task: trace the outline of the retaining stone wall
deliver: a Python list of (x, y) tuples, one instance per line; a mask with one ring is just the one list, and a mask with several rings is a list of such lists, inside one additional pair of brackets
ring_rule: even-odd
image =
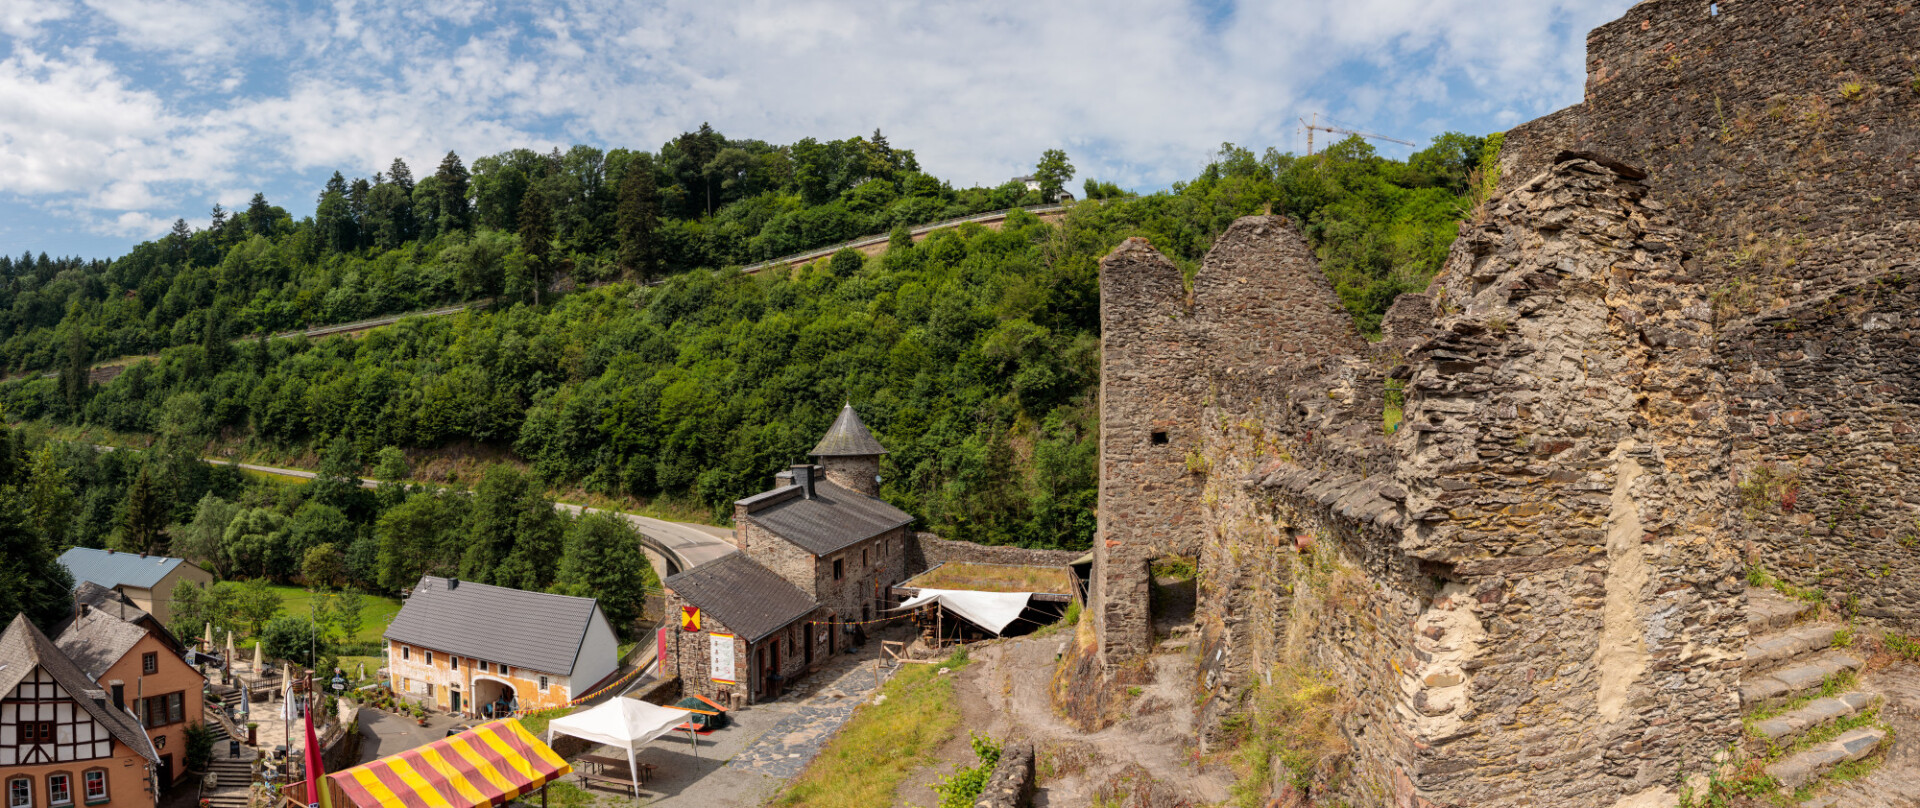
[(1085, 553), (1080, 551), (1040, 549), (1006, 546), (981, 545), (976, 543), (942, 539), (929, 532), (915, 532), (907, 539), (906, 576), (912, 577), (949, 561), (1036, 566), (1066, 566)]
[(1858, 615), (1907, 632), (1920, 629), (1920, 436), (1920, 399), (1913, 381), (1920, 376), (1920, 290), (1912, 272), (1895, 272), (1818, 302), (1784, 310), (1721, 338), (1720, 352), (1742, 397), (1735, 402), (1731, 422), (1741, 489), (1737, 506), (1749, 524), (1753, 556), (1777, 576), (1825, 588), (1836, 604), (1857, 609)]
[(1033, 798), (1035, 750), (1031, 741), (1020, 740), (1008, 743), (1003, 749), (1001, 756), (975, 804), (975, 808), (1026, 808), (1031, 805)]

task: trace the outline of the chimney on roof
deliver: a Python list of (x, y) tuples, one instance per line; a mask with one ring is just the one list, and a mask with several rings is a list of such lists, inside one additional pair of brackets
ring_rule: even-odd
[(813, 499), (815, 495), (815, 478), (813, 472), (813, 466), (809, 464), (794, 464), (792, 467), (794, 483), (802, 487), (802, 496), (806, 499)]
[(139, 553), (139, 557), (143, 559), (147, 557), (147, 552), (143, 550)]
[(80, 603), (78, 606), (78, 616), (84, 618), (90, 614), (90, 607), (84, 603)]
[(460, 582), (456, 577), (449, 577), (447, 580), (447, 589), (451, 591), (457, 588)]

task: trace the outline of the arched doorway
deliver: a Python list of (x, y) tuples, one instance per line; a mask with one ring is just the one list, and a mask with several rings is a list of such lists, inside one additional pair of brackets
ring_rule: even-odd
[(511, 684), (494, 678), (476, 676), (473, 681), (473, 689), (471, 709), (485, 718), (503, 717), (519, 709), (514, 688)]

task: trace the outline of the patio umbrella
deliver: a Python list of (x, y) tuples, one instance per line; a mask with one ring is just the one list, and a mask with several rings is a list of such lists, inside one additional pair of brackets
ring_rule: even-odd
[(256, 640), (252, 665), (252, 671), (256, 677), (259, 675), (262, 669), (262, 649), (260, 641)]
[(237, 663), (233, 633), (230, 629), (227, 634), (226, 643), (226, 653), (225, 660), (230, 671)]
[(206, 628), (203, 648), (209, 653), (214, 652), (214, 638), (210, 621), (206, 623)]

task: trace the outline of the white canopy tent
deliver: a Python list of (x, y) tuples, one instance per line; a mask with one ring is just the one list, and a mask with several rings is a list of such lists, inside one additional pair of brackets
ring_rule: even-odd
[(617, 697), (587, 711), (554, 719), (549, 723), (546, 741), (551, 746), (556, 734), (564, 734), (595, 742), (623, 748), (626, 753), (630, 774), (637, 780), (638, 770), (635, 760), (636, 749), (690, 721), (692, 713), (686, 710), (663, 707), (629, 698)]
[(907, 610), (938, 601), (941, 607), (995, 634), (1002, 634), (1007, 626), (1022, 614), (1033, 594), (1026, 592), (1009, 593), (960, 590), (921, 589), (918, 595), (896, 607), (895, 611)]

